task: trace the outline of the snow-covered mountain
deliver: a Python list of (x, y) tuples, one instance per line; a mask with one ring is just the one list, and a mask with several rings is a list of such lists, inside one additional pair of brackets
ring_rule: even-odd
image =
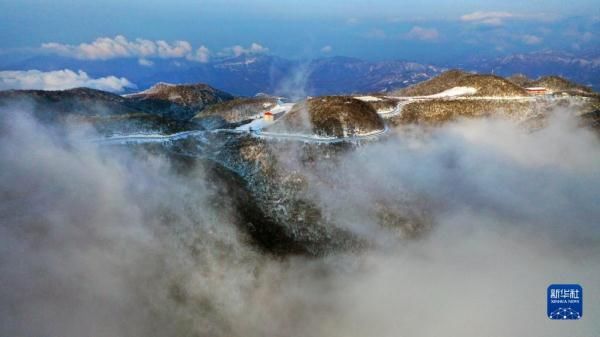
[(310, 60), (292, 60), (265, 54), (246, 54), (235, 57), (215, 58), (205, 64), (187, 60), (157, 59), (151, 64), (140, 63), (138, 59), (81, 60), (53, 55), (39, 56), (20, 62), (2, 66), (3, 70), (24, 70), (35, 69), (46, 71), (61, 69), (82, 70), (94, 77), (116, 75), (127, 78), (143, 90), (159, 82), (182, 83), (209, 83), (215, 87), (235, 95), (252, 96), (258, 93), (264, 93), (288, 96), (343, 94), (358, 92), (381, 92), (403, 88), (433, 77), (450, 68), (462, 68), (467, 70), (506, 76), (521, 73), (533, 79), (548, 74), (554, 74), (600, 90), (600, 55), (597, 51), (578, 54), (549, 51), (524, 54), (515, 54), (492, 59), (477, 57), (440, 66), (424, 63), (393, 60), (385, 61), (368, 61), (354, 58), (337, 56)]
[(344, 57), (334, 57), (311, 60), (291, 60), (269, 55), (243, 55), (236, 57), (215, 59), (208, 63), (201, 63), (185, 60), (156, 59), (151, 66), (141, 64), (135, 59), (123, 59), (86, 61), (56, 56), (47, 55), (36, 57), (4, 68), (12, 70), (21, 70), (38, 69), (44, 71), (59, 69), (80, 69), (95, 77), (114, 75), (125, 77), (142, 89), (146, 89), (158, 82), (181, 83), (209, 83), (213, 86), (236, 95), (251, 96), (261, 92), (288, 96), (336, 94), (356, 92), (380, 92), (402, 87), (422, 81), (440, 73), (442, 68), (413, 62), (397, 61), (386, 61), (374, 62)]
[(600, 52), (594, 52), (583, 53), (578, 55), (570, 53), (550, 51), (544, 51), (525, 54), (516, 54), (494, 59), (473, 59), (464, 66), (474, 70), (485, 72), (490, 72), (504, 76), (508, 76), (519, 73), (524, 74), (531, 78), (535, 78), (549, 74), (553, 74), (558, 75), (579, 83), (593, 87), (596, 90), (600, 89)]

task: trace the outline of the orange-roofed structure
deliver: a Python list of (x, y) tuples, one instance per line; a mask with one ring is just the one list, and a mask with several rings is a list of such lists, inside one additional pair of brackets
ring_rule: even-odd
[(272, 112), (268, 111), (266, 112), (265, 112), (263, 117), (265, 121), (272, 122), (274, 120), (274, 116)]

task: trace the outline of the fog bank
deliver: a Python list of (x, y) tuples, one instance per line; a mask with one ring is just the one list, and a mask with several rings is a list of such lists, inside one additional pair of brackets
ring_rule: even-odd
[[(577, 127), (575, 121), (558, 114), (545, 129), (532, 133), (504, 120), (460, 121), (435, 130), (406, 129), (379, 143), (365, 145), (339, 159), (336, 171), (327, 164), (305, 173), (311, 179), (325, 179), (330, 185), (310, 185), (310, 190), (327, 216), (375, 244), (362, 253), (335, 253), (322, 258), (275, 257), (258, 251), (236, 224), (239, 216), (222, 187), (209, 178), (202, 164), (183, 171), (176, 169), (170, 156), (118, 147), (97, 145), (81, 141), (81, 129), (61, 134), (34, 121), (25, 111), (0, 111), (0, 336), (485, 336), (591, 336), (600, 330), (600, 291), (600, 223), (600, 142), (594, 133)], [(585, 290), (583, 320), (555, 322), (546, 318), (546, 287), (553, 283), (580, 283)], [(383, 202), (411, 218), (427, 220), (430, 228), (418, 238), (407, 237), (393, 228), (379, 227), (371, 210)]]

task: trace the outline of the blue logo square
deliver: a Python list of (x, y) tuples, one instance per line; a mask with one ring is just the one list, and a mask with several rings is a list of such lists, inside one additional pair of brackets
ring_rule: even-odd
[(577, 320), (581, 318), (583, 314), (583, 290), (581, 286), (577, 284), (552, 284), (547, 289), (547, 314), (550, 319), (555, 320)]

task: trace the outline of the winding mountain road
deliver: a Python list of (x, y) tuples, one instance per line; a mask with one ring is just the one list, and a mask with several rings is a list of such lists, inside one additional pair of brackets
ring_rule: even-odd
[(334, 143), (351, 142), (363, 140), (375, 140), (388, 132), (389, 128), (386, 126), (385, 128), (368, 134), (350, 136), (346, 137), (322, 137), (315, 135), (299, 134), (264, 132), (259, 130), (255, 131), (249, 131), (230, 129), (200, 130), (186, 131), (168, 135), (156, 134), (139, 134), (123, 135), (100, 138), (90, 140), (91, 142), (101, 144), (123, 144), (134, 143), (138, 144), (145, 143), (157, 143), (174, 141), (184, 139), (190, 137), (202, 137), (210, 133), (246, 134), (263, 139), (300, 141), (314, 143)]

